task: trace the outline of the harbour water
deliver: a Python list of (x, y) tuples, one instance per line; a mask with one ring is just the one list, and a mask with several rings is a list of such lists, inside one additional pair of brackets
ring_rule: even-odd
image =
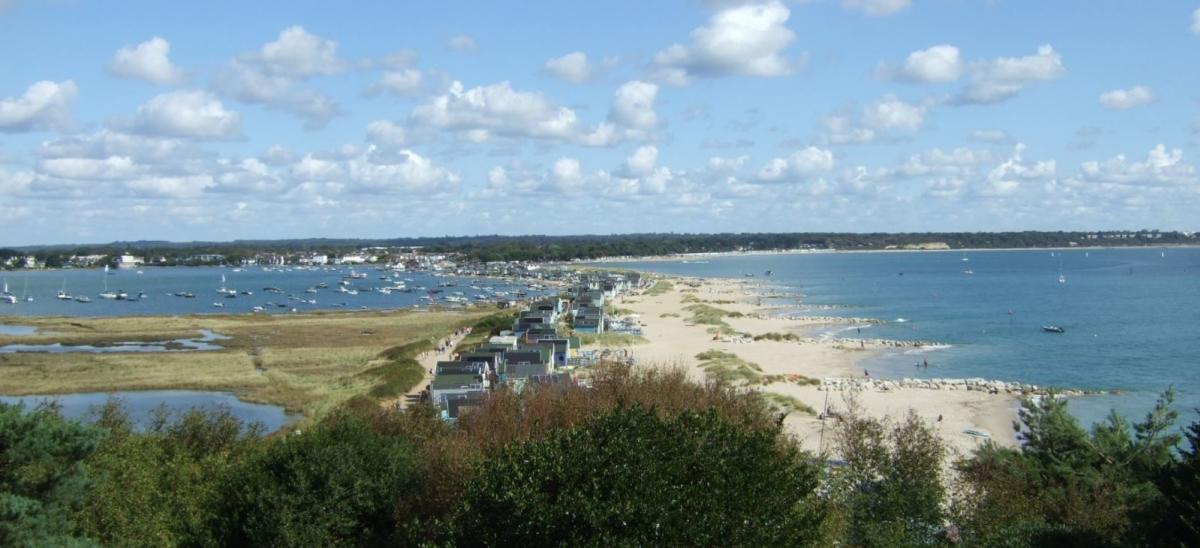
[(266, 432), (274, 432), (298, 417), (286, 413), (282, 407), (243, 402), (231, 394), (222, 392), (187, 391), (179, 390), (159, 390), (155, 391), (134, 391), (107, 393), (83, 393), (48, 396), (0, 396), (0, 401), (8, 404), (21, 403), (28, 409), (49, 401), (57, 402), (62, 416), (69, 419), (87, 421), (94, 418), (95, 411), (114, 397), (118, 400), (137, 426), (144, 427), (161, 405), (173, 418), (192, 409), (212, 410), (227, 409), (245, 424), (260, 423)]
[[(885, 353), (862, 364), (874, 377), (957, 378), (979, 377), (1062, 387), (1112, 391), (1116, 394), (1075, 398), (1071, 410), (1087, 424), (1100, 419), (1112, 408), (1135, 420), (1142, 418), (1162, 391), (1173, 386), (1177, 394), (1175, 406), (1186, 421), (1196, 420), (1200, 402), (1200, 248), (1127, 248), (1119, 249), (1019, 250), (956, 252), (834, 253), (743, 255), (668, 261), (605, 263), (609, 266), (688, 276), (751, 278), (769, 291), (794, 297), (763, 300), (801, 314), (865, 317), (883, 320), (881, 325), (827, 328), (821, 333), (833, 336), (935, 341), (944, 344), (929, 348)], [(1045, 332), (1043, 326), (1063, 327), (1063, 333)], [(916, 366), (927, 360), (929, 368)]]
[[(241, 269), (214, 267), (147, 267), (140, 270), (120, 269), (106, 273), (99, 269), (74, 269), (1, 273), (16, 300), (15, 304), (0, 303), (0, 315), (37, 316), (114, 316), (252, 312), (258, 307), (266, 313), (332, 309), (393, 309), (427, 305), (434, 299), (443, 306), (461, 298), (465, 302), (476, 302), (476, 297), (493, 302), (501, 298), (512, 298), (518, 290), (536, 294), (522, 285), (495, 279), (439, 276), (426, 272), (394, 272), (350, 267), (308, 268), (270, 268), (252, 267)], [(105, 290), (126, 293), (130, 300), (115, 300), (98, 297)], [(86, 296), (91, 302), (55, 298), (60, 290), (74, 297)], [(394, 287), (402, 283), (410, 292), (379, 289)], [(222, 287), (233, 293), (218, 293)], [(176, 295), (191, 293), (191, 298)]]

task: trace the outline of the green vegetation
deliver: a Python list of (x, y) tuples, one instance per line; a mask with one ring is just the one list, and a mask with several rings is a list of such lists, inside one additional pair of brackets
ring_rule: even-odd
[(507, 313), (494, 313), (479, 320), (471, 325), (471, 333), (462, 339), (454, 348), (453, 353), (460, 353), (485, 342), (502, 331), (511, 329), (517, 312), (509, 312)]
[(819, 472), (792, 446), (779, 447), (777, 431), (748, 431), (718, 419), (713, 410), (702, 414), (686, 412), (665, 419), (639, 407), (620, 408), (539, 440), (512, 446), (485, 464), (469, 486), (454, 526), (455, 543), (463, 545), (525, 546), (543, 544), (550, 538), (557, 545), (648, 546), (666, 545), (801, 546), (813, 543), (822, 517), (814, 494)]
[(665, 280), (656, 280), (653, 285), (644, 292), (644, 295), (649, 296), (659, 296), (671, 291), (674, 289), (674, 285), (670, 282)]
[(793, 397), (773, 392), (765, 392), (759, 392), (767, 403), (779, 412), (786, 413), (797, 412), (810, 415), (816, 415), (817, 411), (807, 404)]
[(311, 418), (319, 418), (356, 395), (372, 394), (380, 398), (399, 397), (424, 377), (414, 357), (453, 330), (476, 323), (494, 313), (494, 309), (457, 312), (333, 312), (272, 316), (250, 315), (171, 317), (78, 318), (30, 318), (22, 322), (40, 328), (33, 336), (0, 336), (0, 345), (18, 341), (27, 343), (104, 344), (129, 340), (157, 341), (196, 336), (202, 328), (231, 337), (217, 342), (223, 350), (199, 352), (74, 354), (0, 354), (0, 394), (12, 395), (164, 389), (182, 389), (231, 391), (245, 401), (280, 405)]
[[(526, 545), (997, 546), (1197, 546), (1200, 542), (1196, 490), (1200, 485), (1200, 421), (1178, 434), (1169, 391), (1143, 421), (1133, 424), (1116, 414), (1087, 432), (1068, 413), (1062, 400), (1052, 397), (1022, 403), (1018, 449), (989, 444), (947, 466), (949, 457), (933, 425), (911, 414), (895, 420), (862, 417), (853, 404), (830, 428), (831, 455), (806, 454), (781, 430), (781, 413), (803, 410), (794, 399), (716, 382), (690, 383), (684, 370), (606, 365), (595, 369), (591, 388), (531, 386), (519, 393), (500, 389), (454, 424), (442, 422), (433, 408), (417, 404), (400, 413), (383, 409), (370, 397), (356, 396), (299, 432), (262, 437), (224, 412), (192, 412), (179, 417), (158, 416), (137, 432), (117, 404), (104, 408), (91, 426), (61, 419), (53, 407), (30, 410), (0, 403), (0, 544), (7, 546), (197, 546)], [(704, 353), (713, 360), (732, 360), (732, 354)]]
[(690, 321), (696, 324), (708, 325), (712, 326), (708, 332), (723, 335), (737, 334), (736, 332), (729, 324), (725, 322), (724, 318), (737, 318), (745, 316), (739, 312), (729, 311), (706, 304), (697, 303), (688, 305), (683, 309), (691, 313)]
[(771, 332), (763, 334), (757, 335), (752, 338), (756, 341), (762, 341), (764, 340), (778, 342), (782, 342), (789, 341), (787, 342), (803, 340), (803, 338), (794, 333), (784, 333)]
[(761, 367), (754, 363), (745, 361), (732, 353), (716, 350), (709, 350), (696, 355), (701, 367), (705, 372), (707, 377), (720, 382), (731, 383), (758, 384), (763, 378)]
[(669, 313), (664, 313), (659, 316), (661, 318), (666, 318), (670, 317), (673, 318), (677, 318), (681, 317), (679, 313), (667, 312)]
[(584, 333), (574, 333), (579, 337), (581, 346), (622, 347), (632, 346), (649, 343), (647, 339), (641, 336), (622, 333), (605, 332), (600, 334)]

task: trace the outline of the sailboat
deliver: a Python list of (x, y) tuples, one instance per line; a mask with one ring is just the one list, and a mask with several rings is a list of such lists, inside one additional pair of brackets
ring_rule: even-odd
[(108, 291), (107, 276), (109, 273), (109, 267), (105, 264), (104, 269), (105, 278), (104, 276), (104, 289), (98, 296), (104, 299), (114, 300), (118, 298), (118, 294), (114, 292)]
[(221, 285), (217, 292), (224, 295), (228, 296), (232, 296), (236, 297), (237, 293), (237, 290), (228, 289), (226, 286), (226, 278), (223, 273), (221, 276)]
[(72, 300), (73, 297), (67, 293), (65, 288), (66, 284), (65, 278), (63, 281), (62, 287), (57, 294), (56, 298), (60, 300)]
[(27, 302), (34, 302), (34, 298), (28, 293), (28, 277), (26, 277), (24, 281), (22, 296), (22, 301)]
[(8, 304), (16, 304), (17, 302), (16, 297), (10, 294), (8, 285), (7, 283), (7, 279), (4, 279), (3, 284), (3, 291), (0, 295), (0, 300)]
[(1059, 284), (1065, 284), (1067, 281), (1062, 269), (1062, 262), (1060, 258), (1060, 263), (1058, 279), (1057, 280)]

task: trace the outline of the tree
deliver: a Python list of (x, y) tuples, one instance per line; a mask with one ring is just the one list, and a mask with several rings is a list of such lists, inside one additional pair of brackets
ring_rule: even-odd
[(417, 487), (418, 479), (410, 445), (406, 441), (374, 433), (363, 419), (347, 415), (328, 418), (314, 429), (291, 435), (268, 444), (265, 450), (246, 459), (224, 477), (219, 488), (214, 510), (213, 532), (218, 544), (232, 546), (331, 546), (405, 543), (399, 523), (404, 521), (404, 516), (397, 516), (397, 502)]
[(931, 427), (911, 412), (901, 421), (893, 426), (882, 420), (860, 415), (852, 403), (850, 412), (843, 416), (835, 430), (836, 448), (845, 461), (845, 466), (833, 469), (829, 475), (830, 492), (835, 504), (846, 514), (845, 537), (852, 546), (905, 546), (937, 544), (941, 541), (944, 519), (942, 508), (945, 496), (941, 473), (945, 452), (944, 444)]
[(720, 420), (714, 412), (687, 412), (661, 419), (652, 411), (637, 407), (619, 408), (543, 438), (511, 446), (484, 463), (469, 484), (454, 527), (455, 543), (465, 545), (806, 545), (815, 542), (822, 513), (813, 496), (818, 473), (794, 447), (784, 442), (779, 430), (755, 430)]
[(83, 460), (93, 453), (103, 433), (97, 429), (62, 419), (54, 406), (41, 406), (26, 413), (23, 406), (0, 403), (0, 546), (62, 546), (91, 545), (90, 541), (78, 535), (75, 529), (74, 513), (81, 507), (90, 482)]

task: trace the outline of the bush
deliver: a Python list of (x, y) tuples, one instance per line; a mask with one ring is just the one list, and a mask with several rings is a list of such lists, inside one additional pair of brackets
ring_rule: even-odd
[(822, 515), (812, 495), (816, 485), (817, 473), (792, 446), (780, 443), (780, 431), (748, 430), (719, 419), (715, 413), (684, 413), (664, 419), (641, 407), (618, 409), (546, 438), (510, 447), (482, 466), (468, 487), (454, 530), (459, 545), (804, 545), (814, 542)]
[(83, 504), (91, 481), (82, 461), (92, 454), (103, 434), (99, 429), (62, 419), (54, 406), (43, 406), (26, 413), (23, 406), (0, 403), (0, 546), (70, 546), (91, 544), (75, 532), (74, 514)]
[(343, 415), (328, 418), (313, 430), (279, 439), (231, 470), (221, 483), (215, 506), (214, 531), (217, 544), (231, 546), (319, 546), (376, 545), (404, 542), (406, 516), (397, 515), (398, 503), (418, 486), (418, 481), (411, 446), (405, 441), (373, 432), (364, 419)]

